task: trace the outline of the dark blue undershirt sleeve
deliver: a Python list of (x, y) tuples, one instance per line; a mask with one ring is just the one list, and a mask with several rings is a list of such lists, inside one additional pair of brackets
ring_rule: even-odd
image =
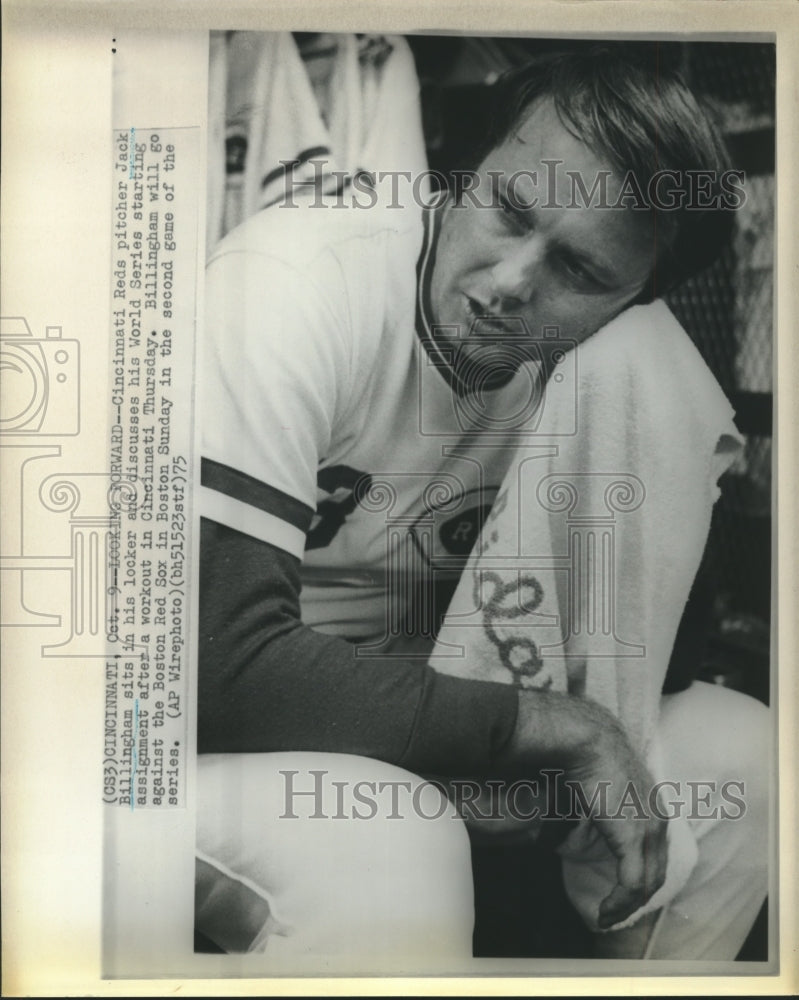
[(316, 632), (301, 623), (299, 560), (279, 549), (204, 518), (201, 523), (198, 749), (200, 753), (311, 750), (358, 754), (394, 763), (417, 772), (456, 776), (486, 774), (515, 727), (518, 695), (512, 686), (442, 676), (421, 661), (355, 659), (353, 646), (345, 640)]

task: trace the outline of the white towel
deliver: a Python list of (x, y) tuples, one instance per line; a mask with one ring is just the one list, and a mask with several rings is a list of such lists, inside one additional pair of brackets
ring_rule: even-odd
[[(520, 434), (516, 456), (459, 584), (430, 662), (437, 670), (461, 676), (569, 692), (594, 699), (616, 715), (657, 779), (664, 778), (655, 733), (662, 687), (680, 619), (705, 546), (719, 478), (741, 446), (731, 406), (691, 341), (662, 301), (629, 309), (566, 356), (548, 381), (534, 434)], [(669, 823), (670, 851), (666, 884), (626, 924), (669, 900), (684, 884), (696, 859), (696, 846), (686, 818)], [(601, 849), (595, 828), (583, 822), (567, 841), (566, 851), (574, 857)], [(593, 926), (605, 884), (577, 900), (585, 919)]]

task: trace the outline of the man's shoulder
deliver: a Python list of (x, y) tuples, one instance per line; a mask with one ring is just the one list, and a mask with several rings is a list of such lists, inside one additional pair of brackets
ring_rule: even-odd
[(313, 202), (291, 206), (273, 206), (254, 215), (230, 232), (214, 249), (209, 258), (209, 264), (229, 254), (247, 254), (272, 258), (302, 269), (308, 268), (318, 258), (332, 256), (344, 264), (349, 261), (370, 263), (373, 267), (382, 256), (417, 252), (421, 242), (422, 230), (421, 210), (416, 207), (391, 208), (378, 204), (370, 208), (359, 209), (351, 206), (337, 208), (332, 204), (321, 205)]
[(227, 352), (233, 302), (243, 318), (237, 337), (248, 336), (254, 353), (270, 337), (284, 349), (294, 350), (302, 342), (302, 351), (328, 357), (335, 344), (341, 364), (347, 367), (354, 385), (372, 385), (380, 372), (395, 367), (404, 373), (413, 341), (416, 293), (416, 266), (423, 239), (422, 213), (376, 207), (372, 210), (317, 208), (311, 204), (294, 209), (268, 208), (247, 220), (221, 240), (209, 259), (206, 301), (219, 322), (210, 323), (210, 336), (218, 340), (221, 351)]

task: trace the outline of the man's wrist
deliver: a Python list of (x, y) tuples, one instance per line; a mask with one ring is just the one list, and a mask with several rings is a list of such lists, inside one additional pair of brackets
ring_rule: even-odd
[(520, 690), (518, 694), (518, 711), (516, 725), (509, 739), (495, 759), (496, 768), (504, 773), (529, 772), (531, 767), (540, 768), (552, 766), (568, 768), (592, 754), (603, 737), (619, 728), (612, 715), (597, 704), (588, 700), (560, 692)]

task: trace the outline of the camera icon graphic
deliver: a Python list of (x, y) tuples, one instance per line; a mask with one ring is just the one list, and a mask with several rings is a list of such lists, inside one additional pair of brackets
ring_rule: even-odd
[(63, 436), (76, 435), (79, 431), (79, 341), (72, 339), (63, 339), (60, 326), (47, 326), (45, 338), (34, 338), (25, 318), (19, 317), (0, 318), (0, 380), (2, 387), (0, 394), (0, 435), (22, 435)]
[[(522, 317), (476, 317), (465, 336), (461, 325), (436, 327), (433, 334), (437, 350), (426, 352), (425, 364), (439, 368), (452, 385), (452, 410), (460, 432), (478, 431), (527, 438), (536, 435), (569, 436), (576, 433), (578, 398), (576, 340), (562, 337), (558, 326), (543, 326), (540, 337), (534, 337)], [(430, 415), (425, 415), (422, 395), (422, 433), (435, 433)]]

